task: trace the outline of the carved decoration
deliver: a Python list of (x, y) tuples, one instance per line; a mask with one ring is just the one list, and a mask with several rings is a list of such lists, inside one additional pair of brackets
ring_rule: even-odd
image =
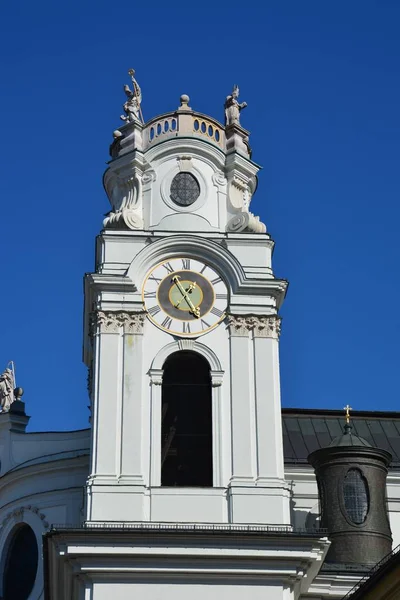
[(258, 337), (278, 339), (280, 334), (281, 326), (281, 321), (280, 317), (274, 316), (254, 316), (250, 315), (246, 316), (232, 315), (227, 316), (227, 322), (231, 335), (240, 336), (248, 336), (251, 332), (254, 337)]
[(233, 217), (228, 221), (226, 228), (227, 232), (238, 232), (261, 233), (266, 233), (266, 228), (265, 224), (261, 222), (259, 217), (249, 212), (239, 212)]
[(103, 222), (104, 228), (123, 228), (127, 227), (132, 230), (143, 229), (142, 192), (142, 173), (137, 168), (133, 168), (127, 176), (118, 175), (112, 171), (107, 171), (105, 175), (104, 182), (105, 187), (112, 209)]
[(179, 338), (178, 343), (179, 350), (193, 350), (195, 345), (195, 340), (191, 339), (180, 339)]
[(162, 385), (163, 373), (163, 369), (150, 369), (149, 373), (151, 380), (152, 385)]
[(227, 180), (223, 172), (219, 171), (216, 171), (212, 176), (212, 180), (215, 185), (221, 187), (225, 186), (227, 182)]
[(147, 184), (152, 182), (156, 180), (156, 173), (154, 170), (150, 169), (143, 174), (142, 180), (143, 184)]
[(212, 387), (218, 387), (222, 386), (224, 373), (221, 371), (215, 371), (211, 370), (211, 383)]
[(274, 316), (267, 317), (255, 317), (256, 321), (253, 328), (253, 336), (256, 337), (270, 338), (279, 339), (280, 334), (281, 330), (281, 318)]
[(237, 175), (235, 175), (229, 180), (228, 193), (230, 203), (234, 210), (242, 210), (244, 205), (244, 193), (248, 188), (246, 180), (243, 179)]
[(119, 333), (122, 327), (123, 329), (123, 333), (134, 334), (142, 334), (144, 323), (146, 319), (144, 312), (139, 312), (131, 313), (125, 312), (97, 311), (92, 317), (96, 329), (101, 333)]
[(179, 168), (180, 172), (190, 172), (193, 168), (192, 157), (190, 156), (186, 156), (186, 155), (177, 158)]
[(1, 523), (1, 528), (4, 528), (7, 523), (13, 518), (17, 521), (22, 521), (24, 517), (24, 512), (29, 511), (37, 515), (43, 522), (43, 526), (47, 529), (49, 528), (49, 524), (44, 513), (41, 513), (37, 507), (30, 505), (22, 506), (15, 509), (6, 514)]

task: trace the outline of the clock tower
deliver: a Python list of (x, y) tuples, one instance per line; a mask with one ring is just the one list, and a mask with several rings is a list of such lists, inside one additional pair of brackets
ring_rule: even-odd
[(247, 103), (239, 103), (237, 87), (225, 100), (225, 124), (191, 109), (188, 96), (182, 95), (177, 109), (143, 123), (140, 110), (141, 90), (133, 77), (133, 92), (128, 89), (122, 125), (114, 134), (109, 165), (103, 179), (111, 207), (96, 243), (96, 270), (85, 277), (85, 329), (84, 358), (89, 370), (92, 438), (90, 474), (87, 485), (86, 525), (114, 523), (162, 523), (232, 525), (272, 525), (290, 529), (290, 489), (284, 478), (280, 399), (279, 358), (280, 309), (288, 283), (274, 276), (271, 258), (274, 243), (265, 226), (249, 209), (257, 184), (258, 165), (252, 160), (248, 133), (240, 124), (240, 113)]

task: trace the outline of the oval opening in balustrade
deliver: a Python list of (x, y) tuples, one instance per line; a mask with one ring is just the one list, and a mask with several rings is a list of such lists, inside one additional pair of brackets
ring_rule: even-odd
[(199, 130), (199, 121), (196, 119), (194, 122), (194, 130), (197, 131)]
[(218, 130), (216, 130), (215, 133), (215, 139), (218, 143), (220, 139), (220, 135)]
[(212, 126), (210, 125), (209, 124), (208, 131), (208, 135), (211, 137), (213, 137), (214, 131)]
[(151, 142), (154, 138), (155, 132), (154, 130), (154, 127), (151, 127), (150, 132), (149, 138)]
[(201, 124), (201, 129), (202, 133), (206, 133), (207, 128), (205, 123), (203, 121)]
[(171, 126), (171, 128), (173, 131), (177, 129), (176, 128), (177, 124), (176, 119), (172, 119)]
[(169, 122), (167, 121), (165, 121), (164, 126), (164, 131), (167, 132), (168, 132), (169, 128)]
[(161, 134), (162, 130), (161, 124), (159, 122), (157, 125), (157, 135)]

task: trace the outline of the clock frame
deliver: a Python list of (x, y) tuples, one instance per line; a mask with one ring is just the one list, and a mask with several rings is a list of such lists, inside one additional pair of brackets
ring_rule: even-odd
[(143, 285), (142, 297), (148, 317), (157, 327), (174, 335), (188, 337), (196, 337), (204, 334), (213, 329), (223, 320), (228, 302), (228, 289), (223, 279), (217, 271), (205, 262), (187, 257), (178, 257), (164, 261), (153, 268), (147, 275)]

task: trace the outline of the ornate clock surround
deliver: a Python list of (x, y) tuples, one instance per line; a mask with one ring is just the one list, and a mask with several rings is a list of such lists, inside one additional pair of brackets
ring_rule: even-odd
[(157, 327), (174, 335), (188, 337), (196, 337), (204, 334), (216, 327), (224, 317), (228, 302), (228, 289), (223, 279), (217, 271), (208, 264), (197, 259), (182, 256), (163, 261), (151, 269), (146, 276), (142, 290), (142, 297), (148, 317)]

